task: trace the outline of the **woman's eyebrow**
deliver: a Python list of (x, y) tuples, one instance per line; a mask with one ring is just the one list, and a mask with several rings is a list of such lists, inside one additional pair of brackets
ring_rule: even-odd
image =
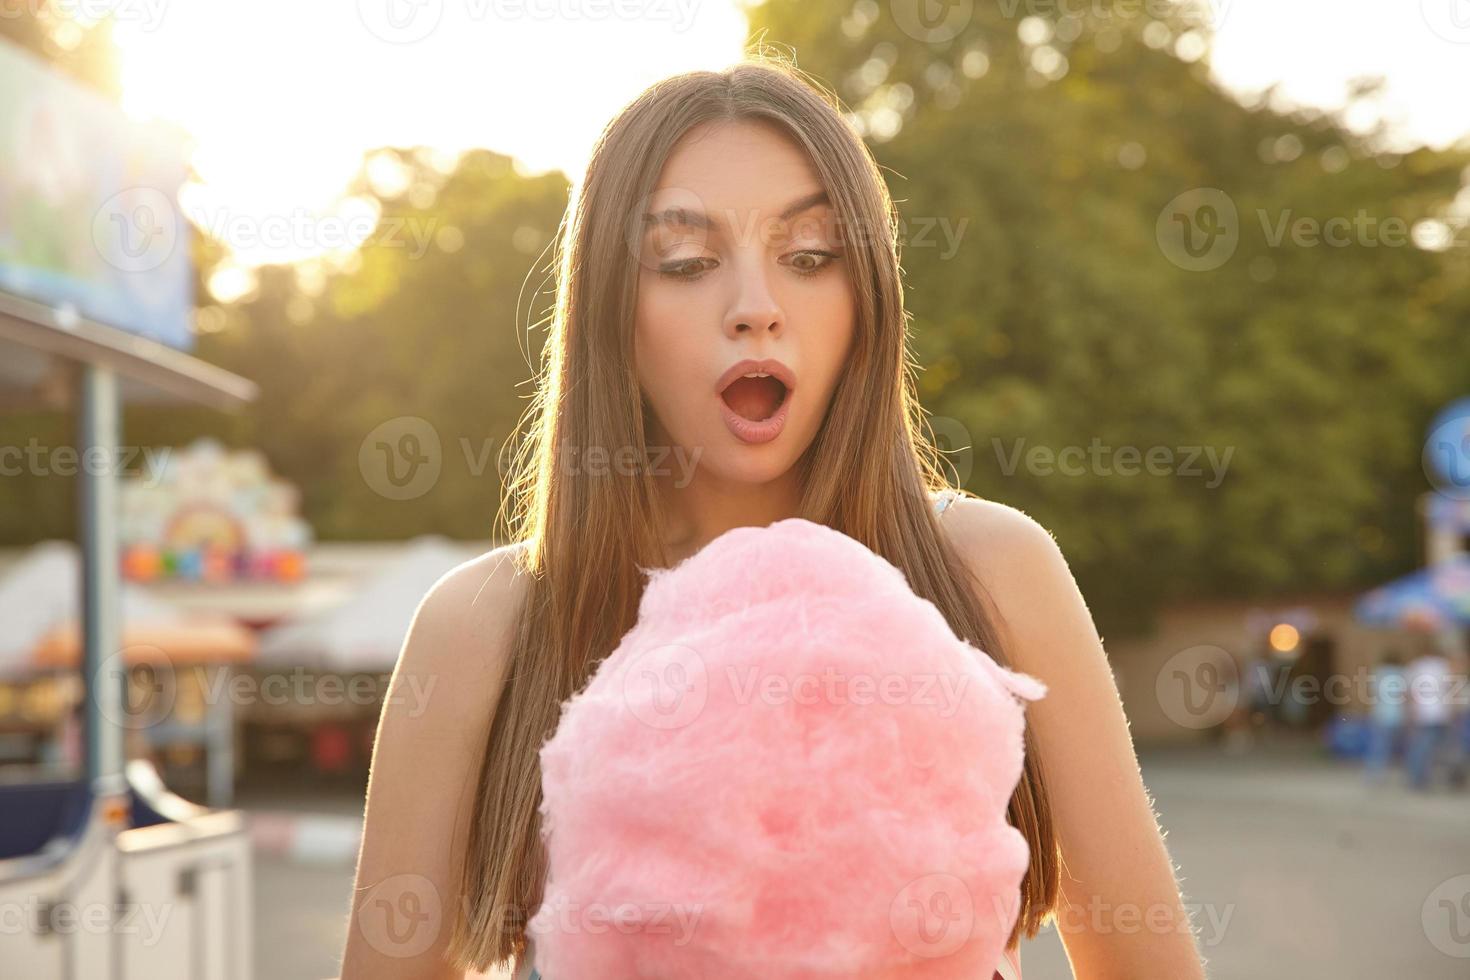
[(792, 202), (780, 214), (781, 220), (788, 220), (796, 215), (816, 206), (830, 203), (827, 192), (823, 189), (803, 196)]
[[(668, 226), (689, 228), (705, 231), (711, 230), (712, 226), (710, 219), (702, 212), (687, 208), (676, 206), (645, 214), (643, 218), (645, 227), (656, 226)], [(780, 220), (787, 220), (818, 205), (825, 205), (830, 203), (827, 191), (823, 189), (802, 196), (785, 207), (780, 214)]]

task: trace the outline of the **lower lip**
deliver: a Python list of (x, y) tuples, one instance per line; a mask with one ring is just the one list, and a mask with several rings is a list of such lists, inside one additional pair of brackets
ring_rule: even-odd
[(760, 421), (749, 420), (735, 412), (724, 400), (718, 396), (725, 423), (735, 437), (748, 444), (762, 444), (774, 440), (782, 431), (786, 422), (793, 394), (789, 388), (783, 401), (774, 414), (768, 418)]

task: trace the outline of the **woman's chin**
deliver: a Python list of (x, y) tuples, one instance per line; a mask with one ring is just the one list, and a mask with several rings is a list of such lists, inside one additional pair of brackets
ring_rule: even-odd
[(700, 462), (700, 470), (703, 477), (723, 483), (748, 484), (754, 486), (772, 483), (787, 473), (798, 455), (780, 441), (754, 445), (738, 443), (709, 447)]

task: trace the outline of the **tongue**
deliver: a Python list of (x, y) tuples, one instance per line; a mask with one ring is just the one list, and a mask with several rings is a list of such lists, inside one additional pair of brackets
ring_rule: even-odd
[(724, 401), (738, 414), (751, 421), (762, 421), (775, 413), (784, 396), (784, 385), (770, 376), (755, 378), (740, 377), (723, 392)]

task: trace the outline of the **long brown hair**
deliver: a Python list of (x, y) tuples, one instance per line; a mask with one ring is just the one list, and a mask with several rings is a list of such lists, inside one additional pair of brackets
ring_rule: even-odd
[[(524, 952), (526, 924), (541, 902), (546, 862), (539, 835), (541, 789), (538, 750), (558, 724), (561, 704), (577, 692), (635, 622), (646, 567), (667, 567), (660, 495), (646, 466), (628, 478), (592, 478), (556, 465), (568, 453), (594, 447), (632, 447), (635, 459), (646, 459), (645, 416), (633, 364), (633, 318), (638, 267), (631, 249), (641, 237), (643, 207), (677, 141), (695, 125), (714, 120), (760, 120), (776, 124), (807, 152), (822, 181), (843, 234), (855, 302), (855, 337), (850, 360), (834, 392), (826, 421), (799, 465), (804, 477), (800, 516), (846, 533), (901, 569), (914, 591), (940, 608), (957, 634), (1007, 665), (994, 623), (996, 613), (939, 529), (927, 495), (947, 483), (915, 390), (899, 264), (896, 212), (877, 166), (833, 95), (789, 63), (760, 56), (719, 72), (690, 72), (656, 83), (625, 108), (603, 131), (562, 225), (557, 256), (557, 294), (541, 359), (539, 383), (514, 458), (503, 518), (528, 583), (507, 673), (480, 770), (461, 884), (464, 907), (455, 918), (448, 953), (460, 967), (486, 970)], [(1040, 765), (1028, 731), (1024, 772), (1007, 814), (1030, 844), (1031, 862), (1022, 884), (1020, 914), (1008, 945), (1035, 934), (1058, 901), (1058, 856)]]

